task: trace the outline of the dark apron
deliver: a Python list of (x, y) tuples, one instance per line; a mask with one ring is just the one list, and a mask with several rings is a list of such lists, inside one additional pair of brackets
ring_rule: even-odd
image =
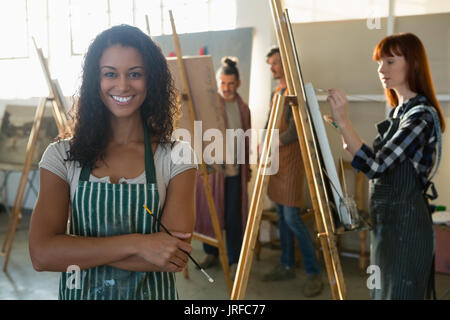
[[(370, 211), (374, 224), (374, 228), (371, 232), (371, 264), (380, 267), (381, 288), (372, 289), (371, 294), (374, 299), (424, 299), (432, 266), (434, 245), (434, 239), (431, 216), (420, 178), (410, 160), (406, 159), (392, 170), (386, 172), (378, 178), (370, 180), (369, 190), (370, 194)], [(379, 134), (375, 140), (373, 145), (375, 153), (383, 147), (393, 136), (399, 128), (400, 118), (386, 119), (377, 125)]]
[[(147, 126), (144, 123), (146, 184), (118, 184), (94, 182), (89, 181), (91, 166), (82, 167), (78, 186), (72, 205), (72, 213), (70, 227), (70, 234), (87, 237), (108, 237), (136, 233), (147, 234), (159, 232), (159, 224), (143, 207), (144, 203), (159, 219), (162, 213), (159, 207), (159, 196), (157, 187), (156, 174)], [(80, 287), (73, 286), (71, 273), (62, 272), (59, 287), (59, 299), (68, 300), (129, 300), (178, 299), (174, 273), (166, 272), (133, 272), (104, 265), (81, 271)]]

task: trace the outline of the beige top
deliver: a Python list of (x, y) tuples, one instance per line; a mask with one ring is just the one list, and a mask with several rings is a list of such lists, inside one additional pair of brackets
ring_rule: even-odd
[[(67, 158), (67, 153), (70, 149), (69, 140), (60, 140), (49, 145), (44, 153), (38, 167), (48, 170), (67, 182), (70, 186), (70, 198), (72, 203), (74, 198), (75, 190), (77, 189), (81, 168), (78, 162), (74, 161), (65, 161)], [(171, 155), (172, 148), (170, 142), (164, 145), (160, 144), (157, 148), (154, 155), (154, 161), (156, 172), (156, 177), (161, 209), (165, 204), (166, 190), (171, 179), (180, 173), (192, 168), (197, 168), (196, 163), (184, 163), (182, 159), (177, 159)], [(118, 183), (137, 184), (146, 184), (145, 170), (140, 176), (133, 178), (121, 178)], [(91, 182), (111, 183), (109, 176), (98, 178), (91, 174), (89, 180)], [(182, 141), (177, 141), (174, 146), (180, 144), (190, 152), (192, 157), (194, 157), (194, 153), (189, 143)]]

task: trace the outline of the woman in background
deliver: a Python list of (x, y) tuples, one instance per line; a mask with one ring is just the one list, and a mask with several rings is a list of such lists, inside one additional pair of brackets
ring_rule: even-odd
[[(197, 165), (171, 161), (171, 150), (177, 146), (192, 154), (189, 143), (171, 140), (176, 109), (172, 80), (164, 56), (152, 40), (137, 28), (125, 25), (109, 28), (97, 36), (90, 46), (85, 58), (79, 101), (75, 111), (74, 135), (71, 139), (58, 141), (47, 148), (40, 163), (40, 193), (31, 219), (29, 245), (32, 262), (35, 270), (62, 272), (59, 290), (59, 299), (178, 299), (174, 273), (183, 270), (188, 260), (186, 253), (191, 251), (190, 240), (195, 221), (194, 210), (194, 190)], [(170, 230), (174, 237), (160, 230), (155, 215)], [(65, 271), (79, 269), (82, 273), (72, 274)], [(146, 212), (144, 205), (152, 211), (153, 215)]]
[(338, 125), (344, 141), (344, 146), (353, 156), (352, 166), (365, 173), (370, 180), (370, 210), (375, 227), (371, 232), (371, 264), (379, 267), (381, 272), (381, 286), (372, 290), (373, 299), (424, 299), (426, 289), (432, 272), (434, 244), (431, 214), (428, 206), (426, 193), (431, 183), (431, 170), (436, 161), (436, 146), (440, 146), (440, 135), (445, 129), (445, 120), (434, 90), (425, 50), (420, 40), (410, 32), (385, 37), (375, 48), (372, 58), (379, 64), (378, 73), (388, 101), (392, 108), (388, 118), (377, 124), (378, 134), (371, 148), (363, 142), (354, 129), (348, 115), (348, 102), (344, 93), (337, 89), (330, 89), (328, 97), (333, 118)]

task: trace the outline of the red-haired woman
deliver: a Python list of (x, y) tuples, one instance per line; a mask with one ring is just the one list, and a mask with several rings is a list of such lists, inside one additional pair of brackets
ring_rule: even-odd
[(440, 155), (440, 137), (445, 128), (445, 121), (434, 91), (425, 50), (419, 38), (409, 32), (386, 37), (374, 48), (373, 59), (379, 64), (378, 73), (388, 101), (392, 108), (388, 118), (377, 124), (378, 134), (371, 148), (364, 143), (353, 128), (348, 116), (348, 102), (344, 93), (337, 89), (329, 89), (328, 98), (334, 119), (338, 125), (344, 141), (344, 146), (353, 156), (352, 166), (365, 173), (370, 180), (370, 210), (375, 226), (371, 232), (371, 264), (380, 267), (381, 285), (371, 291), (374, 299), (423, 299), (432, 273), (434, 243), (431, 217), (427, 203), (427, 191), (431, 185), (432, 167), (437, 168)]

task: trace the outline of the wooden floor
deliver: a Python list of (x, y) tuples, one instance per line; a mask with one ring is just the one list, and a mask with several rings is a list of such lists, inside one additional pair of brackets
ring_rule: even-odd
[[(59, 273), (43, 272), (39, 273), (33, 270), (29, 256), (28, 245), (28, 224), (30, 215), (26, 214), (18, 229), (7, 273), (0, 271), (0, 299), (24, 300), (57, 299)], [(296, 276), (295, 280), (268, 283), (260, 281), (261, 276), (279, 262), (280, 253), (279, 249), (262, 248), (259, 262), (255, 260), (252, 265), (245, 298), (251, 300), (298, 300), (305, 299), (300, 292), (301, 284), (306, 276), (303, 265), (296, 269)], [(208, 274), (216, 280), (213, 284), (209, 283), (203, 275), (189, 261), (189, 279), (185, 279), (183, 273), (177, 273), (177, 285), (180, 299), (199, 300), (228, 300), (229, 298), (221, 268), (217, 266), (207, 270)], [(369, 292), (366, 286), (367, 277), (361, 277), (358, 268), (358, 260), (354, 258), (341, 257), (343, 267), (348, 299), (355, 300), (365, 300), (370, 299)], [(439, 298), (450, 286), (450, 275), (436, 274), (437, 293)], [(201, 242), (193, 240), (193, 257), (199, 261), (203, 259), (204, 255)], [(8, 216), (3, 213), (0, 217), (0, 238), (3, 242)], [(329, 286), (326, 282), (324, 291), (318, 296), (311, 299), (328, 300), (332, 299)], [(0, 257), (0, 265), (3, 269), (4, 257)], [(444, 299), (450, 299), (449, 293)], [(327, 281), (325, 273), (322, 278)]]

